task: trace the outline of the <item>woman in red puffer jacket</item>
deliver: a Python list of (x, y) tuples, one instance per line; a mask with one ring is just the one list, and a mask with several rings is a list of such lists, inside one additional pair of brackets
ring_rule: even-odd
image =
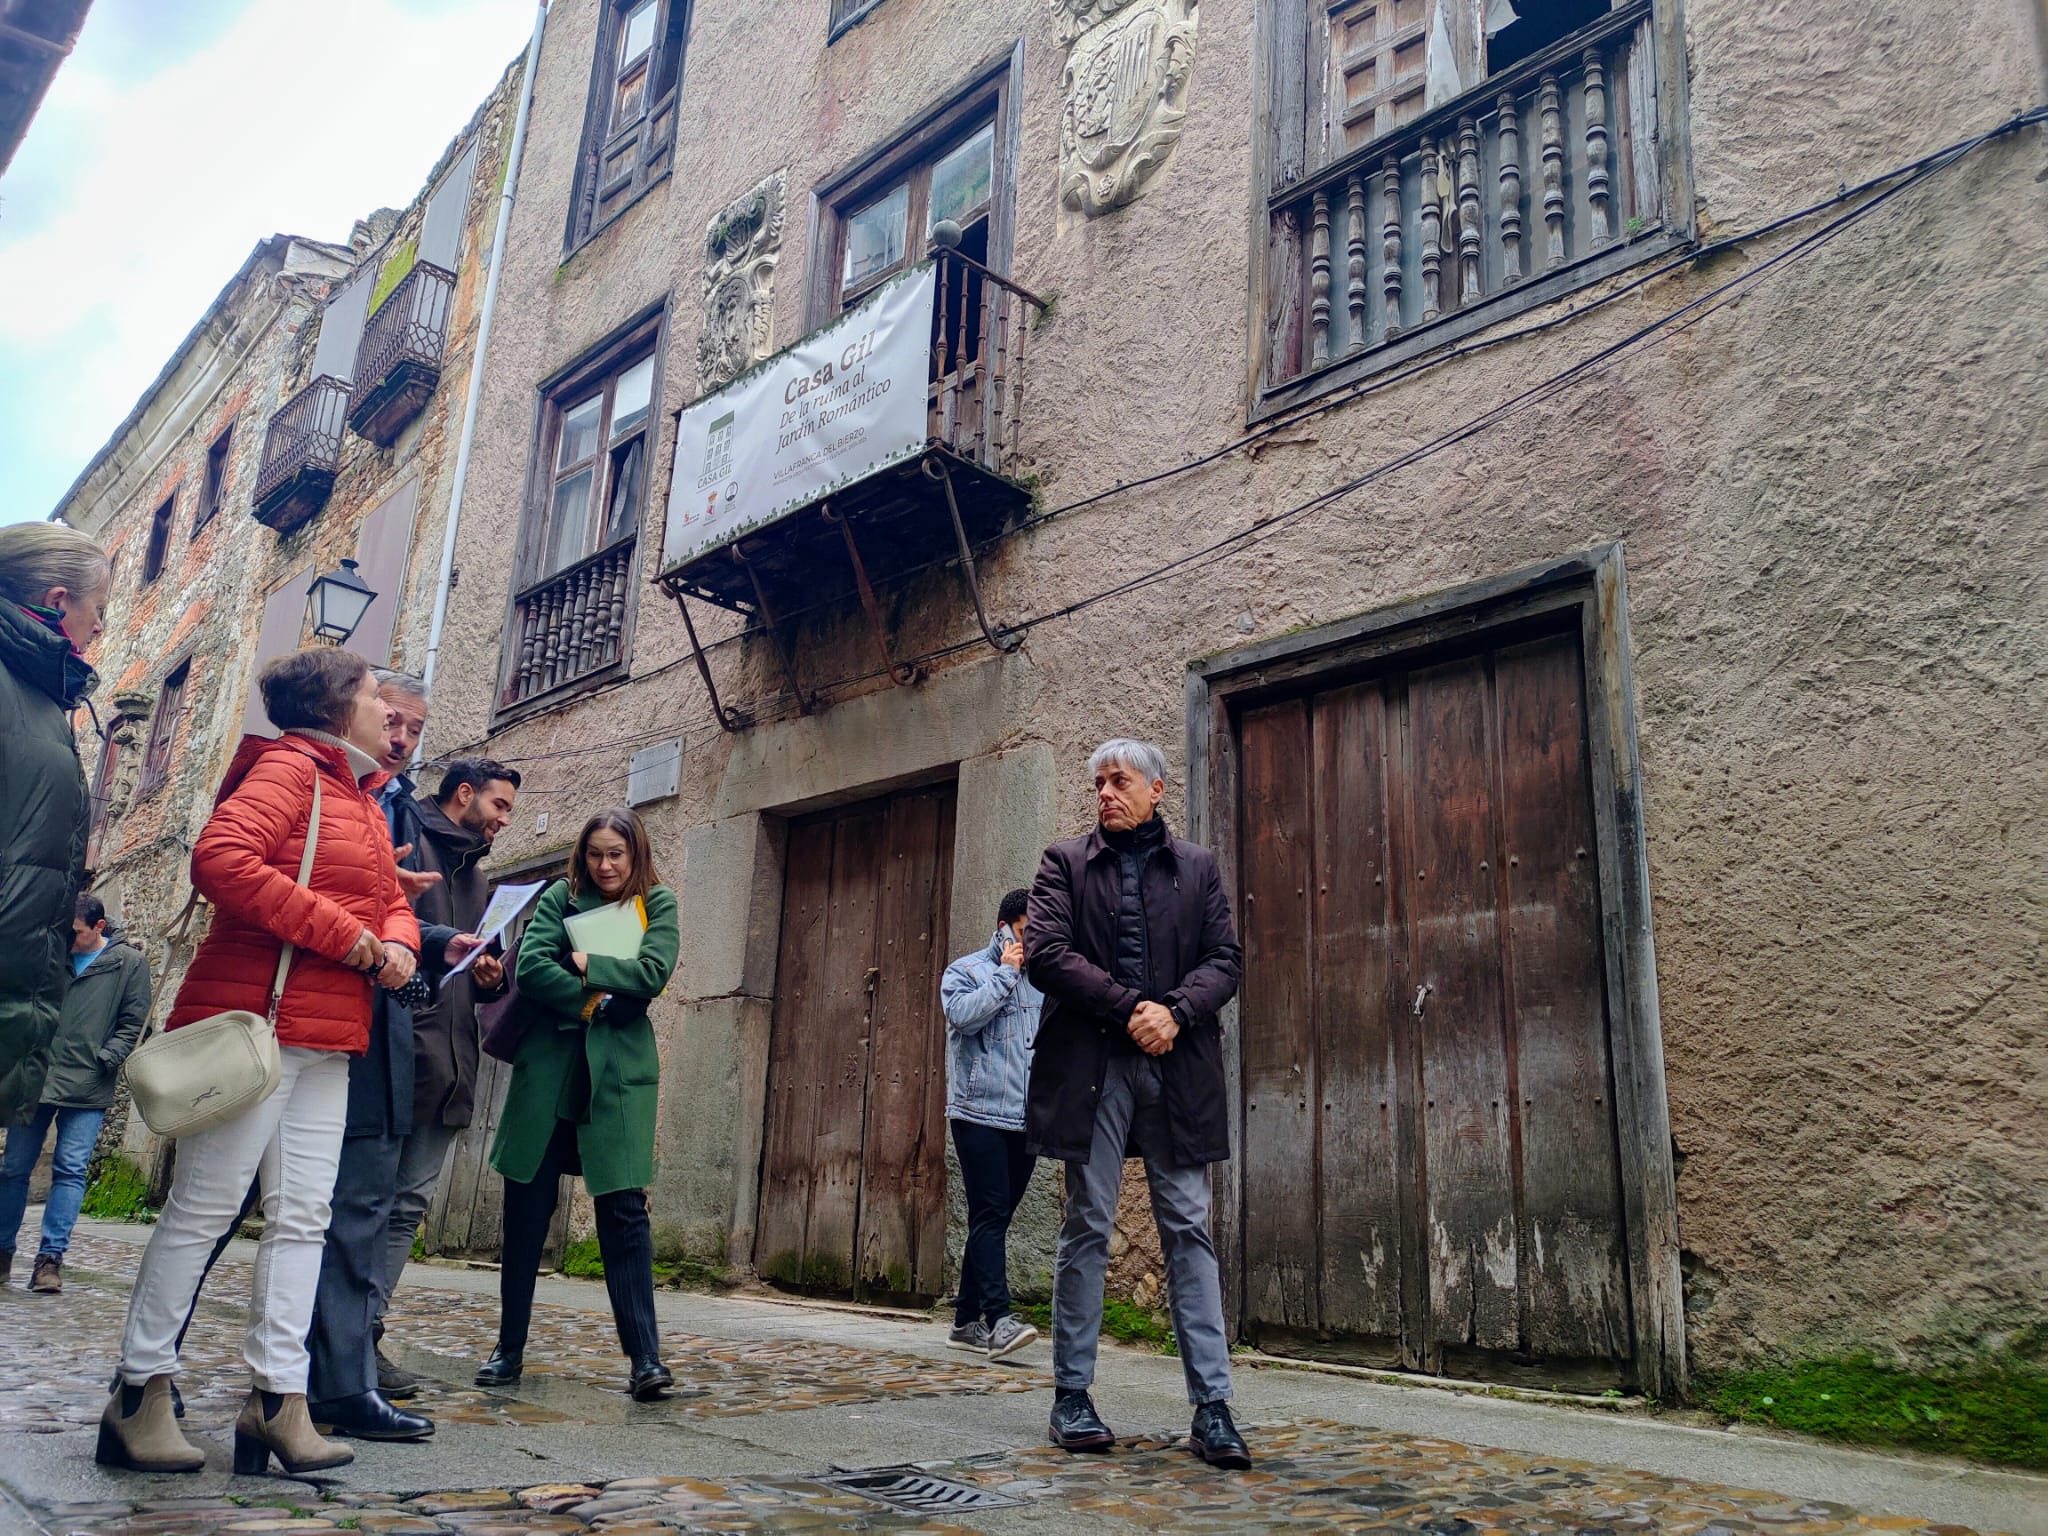
[[(179, 1431), (170, 1394), (181, 1331), (215, 1242), (232, 1224), (251, 1179), (261, 1171), (264, 1230), (255, 1270), (246, 1354), (254, 1387), (236, 1425), (236, 1471), (261, 1472), (274, 1453), (292, 1474), (351, 1461), (350, 1450), (317, 1434), (306, 1411), (306, 1347), (345, 1120), (349, 1061), (367, 1048), (374, 984), (402, 987), (415, 968), (420, 932), (400, 888), (387, 822), (373, 795), (385, 777), (374, 754), (384, 745), (386, 712), (367, 662), (348, 651), (314, 648), (274, 661), (257, 680), (279, 739), (244, 738), (192, 856), (192, 885), (214, 906), (213, 920), (174, 1003), (167, 1030), (231, 1009), (266, 1014), (282, 944), (296, 947), (275, 1017), (283, 1075), (271, 1096), (221, 1126), (179, 1139), (172, 1191), (139, 1265), (123, 1340), (120, 1381), (101, 1421), (98, 1460), (148, 1471), (199, 1470), (205, 1458)], [(321, 795), (319, 833), (309, 882), (297, 883), (318, 781)]]

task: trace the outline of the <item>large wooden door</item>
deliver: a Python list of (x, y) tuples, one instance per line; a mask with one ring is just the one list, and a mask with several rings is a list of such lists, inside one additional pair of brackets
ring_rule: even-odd
[(790, 828), (769, 1066), (763, 1171), (754, 1263), (762, 1277), (797, 1288), (885, 1298), (931, 1298), (942, 1290), (945, 1249), (944, 1031), (938, 1001), (952, 858), (955, 791), (948, 785), (914, 790), (794, 822)]
[(1239, 821), (1246, 962), (1241, 1012), (1245, 1143), (1244, 1318), (1251, 1337), (1278, 1350), (1460, 1374), (1608, 1386), (1634, 1377), (1579, 630), (1574, 626), (1246, 710), (1239, 722)]

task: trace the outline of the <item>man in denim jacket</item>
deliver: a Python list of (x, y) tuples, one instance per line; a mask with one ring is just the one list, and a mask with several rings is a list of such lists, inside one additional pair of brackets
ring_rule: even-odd
[(941, 982), (941, 1002), (948, 1024), (948, 1116), (964, 1184), (970, 1222), (949, 1346), (984, 1353), (993, 1361), (1015, 1353), (1037, 1340), (1037, 1330), (1012, 1314), (1007, 1279), (1006, 1239), (1010, 1222), (1028, 1184), (1034, 1161), (1025, 1146), (1025, 1095), (1042, 994), (1024, 977), (1022, 937), (1029, 892), (1018, 888), (1002, 898), (996, 934), (986, 948), (950, 963)]

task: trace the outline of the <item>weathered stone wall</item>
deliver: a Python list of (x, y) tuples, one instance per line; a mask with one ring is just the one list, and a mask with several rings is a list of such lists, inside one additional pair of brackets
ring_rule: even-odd
[[(826, 712), (728, 737), (713, 722), (674, 615), (641, 589), (631, 684), (530, 718), (490, 740), (530, 773), (522, 814), (499, 858), (563, 845), (586, 813), (621, 796), (630, 737), (685, 736), (682, 792), (648, 812), (691, 931), (754, 955), (711, 982), (686, 978), (657, 1013), (669, 1055), (657, 1212), (743, 1264), (751, 1226), (772, 945), (758, 930), (779, 889), (771, 855), (707, 883), (709, 828), (910, 771), (1031, 747), (1055, 780), (1032, 837), (1075, 832), (1091, 819), (1084, 753), (1112, 732), (1156, 737), (1180, 764), (1189, 659), (1615, 539), (1626, 541), (1649, 856), (1694, 1358), (1709, 1366), (1761, 1351), (1866, 1344), (1914, 1354), (2037, 1321), (2048, 1286), (2042, 972), (2043, 520), (2048, 224), (2039, 214), (2048, 150), (2038, 128), (1980, 149), (1687, 329), (1631, 351), (1507, 420), (1214, 562), (1036, 629), (1015, 659), (965, 652), (917, 692), (856, 683)], [(792, 203), (1023, 40), (1015, 276), (1059, 304), (1032, 344), (1023, 447), (1050, 508), (1229, 444), (1246, 426), (1252, 127), (1261, 108), (1249, 6), (1204, 8), (1178, 150), (1136, 202), (1095, 220), (1059, 214), (1062, 43), (1038, 1), (887, 3), (828, 49), (822, 3), (773, 28), (737, 0), (699, 0), (672, 178), (566, 261), (562, 239), (590, 75), (595, 0), (562, 0), (550, 15), (482, 410), (434, 746), (488, 735), (540, 381), (666, 296), (664, 415), (693, 398), (705, 221), (769, 173), (786, 168)], [(1691, 160), (1702, 235), (1734, 234), (1995, 124), (2043, 95), (2038, 16), (2013, 0), (1926, 12), (1826, 0), (1797, 6), (1687, 0)], [(1052, 520), (989, 558), (982, 577), (998, 619), (1048, 612), (1386, 463), (1789, 248), (1812, 224), (1757, 240), (1536, 336), (1497, 345), (1293, 425), (1207, 467)], [(956, 573), (940, 571), (887, 598), (901, 655), (973, 633)], [(798, 644), (808, 687), (871, 672), (867, 640), (852, 614), (806, 623)], [(771, 656), (752, 639), (714, 652), (727, 699), (768, 699), (781, 687)], [(805, 222), (791, 217), (774, 283), (775, 343), (801, 332)], [(982, 942), (987, 906), (1026, 869), (957, 895), (952, 951)], [(853, 737), (854, 718), (891, 743), (885, 754)], [(982, 735), (990, 698), (1006, 710), (996, 740)], [(652, 575), (660, 497), (642, 545)]]

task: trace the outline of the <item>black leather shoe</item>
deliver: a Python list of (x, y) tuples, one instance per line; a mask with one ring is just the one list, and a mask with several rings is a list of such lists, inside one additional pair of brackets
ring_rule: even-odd
[(375, 1353), (379, 1392), (390, 1401), (399, 1401), (416, 1396), (421, 1383), (421, 1378), (389, 1361), (378, 1347)]
[(1115, 1436), (1097, 1413), (1087, 1390), (1057, 1390), (1049, 1426), (1049, 1438), (1054, 1445), (1071, 1452), (1107, 1450), (1115, 1444)]
[(1194, 1413), (1190, 1434), (1190, 1446), (1200, 1458), (1210, 1465), (1231, 1470), (1246, 1470), (1252, 1465), (1248, 1447), (1236, 1428), (1226, 1403), (1216, 1402), (1199, 1406)]
[(643, 1402), (657, 1401), (667, 1396), (674, 1386), (672, 1374), (659, 1359), (650, 1357), (632, 1362), (629, 1392), (635, 1400)]
[(322, 1433), (374, 1441), (410, 1442), (424, 1440), (434, 1433), (435, 1425), (431, 1419), (393, 1406), (378, 1391), (372, 1390), (354, 1396), (308, 1403), (308, 1412), (315, 1425)]
[(481, 1387), (508, 1387), (518, 1383), (523, 1373), (523, 1351), (508, 1351), (499, 1345), (475, 1375), (474, 1384)]

